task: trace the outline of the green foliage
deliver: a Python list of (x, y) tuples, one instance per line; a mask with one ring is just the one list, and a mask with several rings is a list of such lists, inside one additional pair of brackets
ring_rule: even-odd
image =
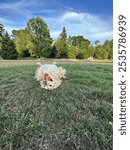
[(69, 46), (68, 51), (68, 58), (75, 59), (76, 59), (76, 57), (79, 51), (79, 48), (75, 46)]
[(100, 42), (99, 40), (96, 40), (95, 43), (96, 47)]
[(68, 40), (67, 44), (68, 42), (69, 48), (69, 52), (68, 50), (69, 53), (68, 55), (70, 59), (70, 57), (81, 59), (88, 58), (89, 56), (88, 52), (88, 48), (90, 44), (90, 41), (86, 39), (82, 36), (78, 35), (80, 36), (69, 36)]
[(67, 40), (67, 32), (65, 27), (63, 27), (61, 34), (60, 32), (60, 37), (59, 38), (63, 40)]
[[(76, 59), (74, 58), (83, 59), (88, 59), (89, 57), (93, 57), (97, 59), (113, 59), (113, 40), (109, 41), (110, 40), (106, 40), (103, 45), (99, 45), (100, 41), (98, 40), (95, 41), (95, 47), (92, 45), (90, 45), (90, 41), (82, 36), (81, 35), (75, 36), (69, 36), (67, 39), (67, 32), (65, 27), (64, 26), (56, 42), (52, 45), (53, 40), (52, 39), (47, 25), (42, 18), (36, 17), (38, 18), (33, 18), (28, 21), (25, 29), (15, 30), (12, 31), (14, 39), (14, 42), (16, 46), (17, 51), (19, 55), (19, 57), (27, 57), (31, 56), (32, 57), (61, 58), (69, 58)], [(3, 24), (0, 24), (0, 50), (1, 48), (2, 42), (2, 38), (4, 34)]]
[(17, 51), (19, 54), (19, 56), (23, 57), (27, 57), (30, 55), (25, 53), (29, 53), (31, 54), (33, 50), (32, 50), (34, 46), (34, 44), (32, 42), (32, 36), (28, 30), (26, 29), (21, 29), (19, 30), (14, 30), (12, 31), (14, 39), (14, 42), (16, 46)]
[(4, 27), (1, 23), (0, 25), (0, 52), (1, 52), (2, 40), (3, 35), (4, 31)]
[(51, 49), (51, 52), (49, 57), (52, 58), (56, 58), (57, 54), (57, 50), (55, 45), (53, 45)]
[(59, 39), (55, 42), (55, 46), (57, 50), (57, 56), (55, 57), (60, 58), (68, 58), (68, 46), (66, 40), (60, 39)]
[(63, 29), (59, 36), (58, 40), (54, 43), (55, 53), (57, 55), (54, 55), (58, 58), (68, 58), (68, 51), (67, 36), (67, 32), (64, 26)]
[(106, 50), (101, 46), (100, 45), (95, 48), (96, 49), (95, 58), (100, 59), (98, 60), (107, 59), (108, 58), (108, 54)]
[[(66, 57), (67, 55), (69, 59), (70, 58), (76, 59), (74, 58), (82, 59), (87, 58), (91, 56), (93, 52), (89, 52), (88, 46), (89, 48), (90, 41), (86, 39), (81, 36), (72, 36), (74, 37), (69, 37), (67, 41), (68, 42), (64, 41), (66, 40), (58, 39), (55, 44), (58, 52), (59, 52), (57, 56), (59, 57), (63, 51), (69, 54), (65, 55)], [(64, 57), (65, 59), (64, 55), (62, 55), (62, 59)]]
[(31, 18), (27, 23), (27, 27), (24, 29), (17, 30), (13, 30), (13, 34), (16, 47), (17, 50), (20, 56), (24, 57), (25, 56), (29, 56), (30, 53), (32, 55), (30, 56), (41, 57), (46, 57), (50, 56), (51, 52), (52, 37), (51, 39), (49, 31), (47, 24), (40, 18)]
[(28, 49), (24, 49), (19, 55), (19, 58), (26, 57), (30, 57), (30, 54)]
[(71, 58), (76, 59), (74, 58), (81, 59), (86, 59), (90, 57), (93, 57), (94, 53), (94, 47), (93, 46), (89, 46), (88, 49), (83, 48), (85, 49), (79, 48), (76, 46), (69, 46), (68, 51), (68, 58)]
[(4, 32), (4, 27), (1, 23), (0, 25), (0, 37), (2, 37)]
[(78, 35), (80, 36), (69, 36), (68, 40), (68, 44), (71, 46), (76, 46), (80, 48), (86, 48), (87, 49), (90, 44), (90, 41), (86, 39), (82, 36)]
[(80, 55), (78, 56), (82, 57), (79, 59), (88, 59), (86, 58), (90, 57), (90, 55), (88, 49), (80, 49), (79, 53)]
[(84, 59), (84, 56), (82, 52), (79, 52), (76, 56), (77, 59)]
[(27, 29), (30, 33), (32, 36), (32, 40), (33, 46), (32, 51), (32, 55), (34, 55), (38, 57), (47, 57), (51, 54), (51, 50), (52, 38), (50, 36), (49, 30), (47, 25), (42, 18), (36, 17), (38, 18), (33, 18), (28, 21), (27, 24)]
[(91, 44), (88, 48), (88, 55), (89, 53), (88, 57), (93, 57), (95, 52), (95, 49)]
[(110, 40), (106, 40), (103, 45), (103, 48), (107, 51), (108, 55), (108, 59), (112, 59), (113, 57), (113, 40), (109, 41)]
[(1, 53), (1, 57), (4, 59), (17, 59), (18, 54), (15, 48), (15, 44), (14, 44), (13, 40), (11, 40), (7, 32), (6, 32), (2, 39)]

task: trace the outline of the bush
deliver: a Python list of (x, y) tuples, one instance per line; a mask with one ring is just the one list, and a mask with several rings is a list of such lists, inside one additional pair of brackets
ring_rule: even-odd
[(55, 44), (55, 46), (57, 50), (57, 56), (55, 57), (60, 58), (68, 58), (68, 47), (66, 41), (62, 39), (58, 39)]
[(28, 49), (24, 49), (26, 50), (21, 51), (21, 53), (19, 53), (19, 56), (20, 58), (25, 57), (30, 57), (30, 54)]
[(78, 59), (84, 59), (84, 57), (83, 52), (82, 54), (81, 52), (77, 54), (76, 57)]
[(75, 59), (77, 54), (77, 47), (75, 46), (71, 46), (70, 48), (69, 46), (68, 53), (68, 58)]
[(102, 47), (101, 46), (97, 46), (95, 52), (95, 58), (100, 60), (107, 59), (108, 58), (108, 54), (106, 50)]
[(57, 55), (57, 50), (55, 44), (53, 47), (52, 45), (51, 52), (49, 58), (55, 58)]

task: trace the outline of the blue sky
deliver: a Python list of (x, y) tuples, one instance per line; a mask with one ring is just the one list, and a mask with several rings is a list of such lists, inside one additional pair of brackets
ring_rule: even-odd
[(50, 33), (53, 39), (57, 39), (64, 25), (66, 27), (68, 35), (81, 35), (88, 39), (93, 43), (95, 40), (99, 40), (103, 42), (107, 39), (112, 39), (112, 35), (113, 31), (112, 27), (113, 13), (113, 1), (111, 0), (0, 0), (0, 22), (4, 25), (6, 30), (11, 34), (12, 29), (16, 29), (25, 28), (27, 22), (30, 18), (35, 17), (42, 17), (43, 19), (47, 24), (50, 30)]

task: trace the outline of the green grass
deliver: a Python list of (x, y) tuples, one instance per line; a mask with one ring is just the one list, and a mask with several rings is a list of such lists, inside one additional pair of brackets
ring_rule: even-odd
[(112, 65), (108, 65), (80, 64), (75, 65), (73, 64), (66, 64), (62, 65), (67, 71), (67, 79), (63, 81), (62, 85), (54, 91), (47, 91), (40, 88), (39, 83), (35, 81), (34, 77), (34, 73), (36, 69), (36, 66), (28, 66), (14, 67), (0, 68), (0, 149), (5, 150), (112, 150), (112, 95), (113, 97), (112, 89)]

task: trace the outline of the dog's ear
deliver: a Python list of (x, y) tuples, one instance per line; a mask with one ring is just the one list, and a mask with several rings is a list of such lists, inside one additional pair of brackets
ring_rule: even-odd
[(35, 63), (41, 66), (43, 65), (39, 62)]
[(63, 73), (62, 71), (63, 75), (62, 78), (65, 79), (66, 79), (65, 73), (66, 75), (66, 69), (63, 69)]
[(65, 80), (66, 76), (65, 78), (66, 70), (61, 67), (59, 67), (59, 78), (64, 78)]
[(58, 62), (53, 62), (54, 65), (58, 64), (56, 63)]
[(64, 75), (66, 74), (66, 69), (64, 69), (61, 67), (59, 67), (60, 70), (63, 76)]

